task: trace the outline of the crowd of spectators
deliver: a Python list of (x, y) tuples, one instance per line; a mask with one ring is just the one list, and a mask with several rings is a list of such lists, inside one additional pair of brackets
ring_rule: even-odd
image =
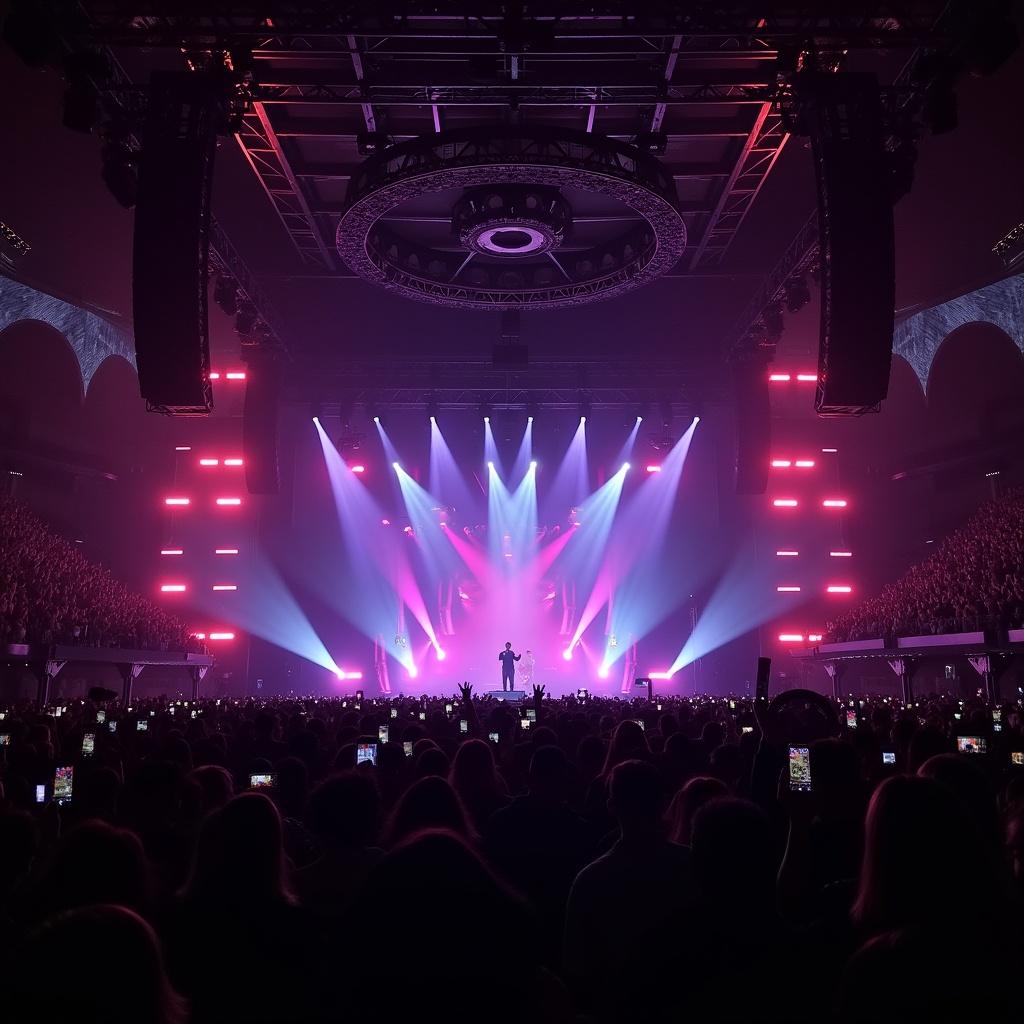
[(932, 696), (908, 705), (880, 698), (841, 704), (799, 690), (757, 702), (699, 697), (639, 701), (535, 695), (519, 705), (474, 697), (468, 684), (454, 697), (148, 700), (128, 708), (77, 701), (47, 708), (6, 707), (0, 719), (0, 999), (6, 1021), (210, 1022), (437, 1021), (643, 1022), (648, 1021), (1020, 1021), (1022, 1016), (1020, 923), (1024, 878), (1024, 735), (1020, 708)]
[(0, 498), (0, 643), (69, 643), (144, 649), (185, 649), (189, 642), (189, 631), (181, 621), (123, 585), (106, 569), (88, 560), (75, 544), (54, 533), (20, 503), (10, 498)]
[(826, 627), (830, 641), (847, 641), (903, 635), (926, 635), (1024, 626), (1024, 490), (1016, 490), (983, 506), (965, 525), (945, 539), (932, 554), (878, 594), (839, 616)]

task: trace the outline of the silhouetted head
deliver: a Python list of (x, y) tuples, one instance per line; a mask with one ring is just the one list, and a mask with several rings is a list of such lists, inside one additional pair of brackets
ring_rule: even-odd
[(144, 915), (149, 913), (152, 889), (149, 867), (139, 838), (129, 830), (116, 828), (101, 821), (96, 820), (83, 823), (70, 831), (61, 841), (42, 882), (41, 894), (45, 907), (51, 912), (68, 910), (92, 904), (117, 903)]
[(416, 782), (403, 794), (394, 810), (386, 832), (385, 846), (392, 847), (417, 832), (427, 829), (447, 829), (466, 839), (475, 839), (464, 808), (457, 794), (445, 779), (437, 776), (429, 776)]
[(629, 759), (648, 756), (650, 752), (643, 729), (637, 722), (630, 720), (620, 722), (615, 728), (607, 753), (603, 770), (603, 774), (607, 775), (615, 766)]
[(698, 811), (712, 800), (727, 797), (729, 793), (728, 787), (718, 778), (701, 776), (689, 780), (676, 794), (672, 801), (667, 816), (669, 828), (669, 838), (675, 842), (689, 846), (691, 839), (693, 819)]
[(460, 795), (496, 790), (498, 783), (493, 755), (490, 744), (478, 739), (472, 739), (462, 743), (456, 752), (448, 777), (450, 784)]
[(552, 744), (537, 749), (531, 759), (529, 769), (529, 788), (531, 795), (557, 803), (564, 799), (568, 772), (568, 761), (562, 749)]
[(739, 799), (713, 799), (695, 813), (691, 833), (691, 845), (695, 878), (704, 896), (711, 902), (724, 904), (732, 908), (764, 910), (774, 905), (778, 861), (770, 823), (764, 812), (752, 802)]
[(201, 811), (205, 815), (224, 806), (234, 796), (234, 789), (231, 775), (226, 769), (213, 765), (207, 765), (194, 769), (190, 774), (189, 779), (197, 786), (200, 793)]
[(623, 835), (657, 832), (661, 826), (661, 817), (664, 806), (664, 794), (661, 776), (654, 766), (644, 761), (628, 760), (619, 764), (612, 770), (609, 780), (609, 810), (619, 823)]
[(996, 883), (978, 828), (963, 805), (935, 780), (897, 775), (882, 782), (872, 796), (867, 813), (864, 851), (858, 893), (852, 912), (855, 922), (871, 933), (913, 925), (952, 926), (949, 903), (950, 885), (956, 885), (957, 904), (973, 920), (991, 911)]
[(448, 775), (449, 767), (449, 760), (445, 752), (435, 745), (426, 749), (416, 757), (415, 774), (420, 779), (436, 776), (444, 778)]
[(364, 846), (372, 843), (376, 836), (379, 814), (379, 798), (377, 789), (372, 779), (364, 774), (351, 772), (325, 780), (313, 791), (309, 803), (310, 824), (319, 839), (327, 846), (340, 848)]
[(512, 643), (510, 642), (506, 642), (505, 647), (506, 650), (510, 650), (512, 647)]
[(56, 915), (23, 939), (4, 1011), (6, 1018), (16, 1024), (40, 1021), (104, 1021), (113, 1024), (182, 1024), (187, 1019), (186, 1004), (171, 986), (166, 973), (158, 939), (148, 924), (132, 911), (121, 906), (95, 905)]
[(197, 844), (192, 873), (184, 891), (185, 898), (211, 905), (242, 905), (254, 908), (270, 903), (283, 903), (291, 900), (287, 887), (280, 815), (274, 805), (263, 793), (249, 792), (236, 797), (204, 821)]
[(964, 807), (973, 819), (981, 837), (994, 844), (998, 842), (999, 827), (998, 820), (998, 810), (994, 792), (983, 770), (969, 756), (950, 753), (944, 753), (930, 758), (920, 767), (917, 775), (934, 780), (954, 796)]

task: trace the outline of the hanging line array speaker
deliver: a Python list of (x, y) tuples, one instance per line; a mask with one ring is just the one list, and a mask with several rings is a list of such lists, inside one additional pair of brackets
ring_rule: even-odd
[(133, 269), (134, 334), (141, 394), (151, 409), (170, 414), (207, 414), (212, 406), (209, 367), (207, 292), (211, 191), (217, 135), (223, 120), (222, 88), (206, 75), (186, 72), (156, 72), (152, 75), (139, 166), (139, 183), (134, 226)]
[(874, 74), (805, 72), (798, 76), (797, 95), (801, 128), (810, 137), (817, 183), (820, 240), (821, 314), (819, 345), (819, 379), (815, 409), (823, 416), (849, 416), (876, 410), (887, 393), (891, 362), (895, 299), (895, 254), (890, 161), (886, 152), (882, 99)]

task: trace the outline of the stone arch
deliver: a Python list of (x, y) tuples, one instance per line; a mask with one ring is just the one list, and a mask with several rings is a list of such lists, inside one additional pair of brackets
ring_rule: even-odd
[(971, 322), (955, 329), (944, 338), (931, 363), (927, 382), (929, 434), (934, 443), (953, 442), (981, 436), (1018, 416), (1020, 396), (1024, 391), (1024, 357), (1013, 338), (1000, 328), (989, 322)]
[(0, 332), (0, 402), (4, 410), (0, 413), (0, 434), (24, 442), (30, 439), (63, 446), (77, 435), (83, 398), (82, 373), (74, 348), (68, 338), (50, 324), (39, 320), (26, 319), (14, 322)]

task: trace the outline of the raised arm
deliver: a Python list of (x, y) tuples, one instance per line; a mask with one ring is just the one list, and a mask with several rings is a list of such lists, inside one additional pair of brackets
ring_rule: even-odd
[(515, 654), (514, 656), (513, 654), (514, 660), (518, 662), (521, 658), (522, 656), (518, 654)]

